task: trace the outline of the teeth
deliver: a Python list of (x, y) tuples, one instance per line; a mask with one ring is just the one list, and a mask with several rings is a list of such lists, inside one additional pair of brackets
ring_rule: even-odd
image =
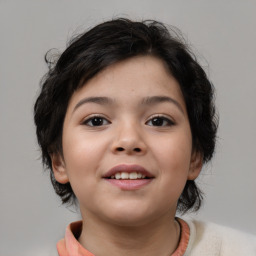
[(136, 172), (133, 172), (129, 174), (129, 179), (137, 179), (137, 175), (138, 176)]
[(125, 172), (121, 172), (115, 173), (117, 174), (111, 176), (111, 179), (133, 179), (131, 180), (140, 179), (144, 179), (146, 176), (140, 173), (134, 172), (129, 173)]
[(115, 175), (115, 179), (121, 179), (121, 174), (120, 173), (116, 173)]
[(129, 178), (129, 174), (126, 172), (121, 172), (121, 179), (128, 179)]

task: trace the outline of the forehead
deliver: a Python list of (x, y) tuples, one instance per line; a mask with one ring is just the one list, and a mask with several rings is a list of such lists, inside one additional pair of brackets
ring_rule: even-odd
[(117, 63), (109, 66), (88, 81), (79, 89), (73, 94), (70, 101), (70, 105), (73, 105), (85, 97), (93, 97), (97, 96), (101, 97), (109, 97), (113, 99), (127, 101), (135, 100), (143, 97), (162, 96), (169, 96), (176, 99), (185, 109), (185, 105), (182, 93), (178, 82), (172, 75), (163, 61), (158, 58), (151, 56), (138, 56)]

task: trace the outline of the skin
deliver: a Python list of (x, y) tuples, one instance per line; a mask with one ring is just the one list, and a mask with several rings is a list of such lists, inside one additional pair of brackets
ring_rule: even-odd
[[(80, 89), (73, 94), (69, 103), (63, 126), (63, 156), (52, 154), (52, 163), (55, 177), (57, 181), (64, 184), (69, 181), (79, 202), (84, 225), (79, 241), (83, 246), (96, 255), (122, 255), (170, 255), (177, 247), (180, 234), (179, 226), (174, 219), (178, 200), (187, 180), (193, 180), (199, 175), (202, 165), (202, 156), (192, 150), (192, 137), (184, 100), (178, 83), (160, 59), (150, 56), (143, 56), (129, 59), (110, 66), (91, 79)], [(136, 164), (142, 166), (154, 176), (150, 183), (137, 190), (126, 191), (114, 186), (102, 178), (111, 168), (120, 164)], [(144, 101), (155, 96), (163, 96), (172, 99), (167, 101)], [(108, 97), (107, 101), (87, 101), (91, 97)], [(96, 125), (90, 118), (96, 116)]]

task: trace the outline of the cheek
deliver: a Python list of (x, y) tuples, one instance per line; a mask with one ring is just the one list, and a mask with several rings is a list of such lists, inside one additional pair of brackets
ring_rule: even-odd
[[(66, 170), (71, 184), (72, 185), (78, 181), (76, 180), (84, 180), (84, 176), (87, 176), (90, 171), (94, 167), (92, 166), (94, 159), (93, 159), (95, 148), (93, 145), (88, 144), (86, 139), (73, 133), (71, 137), (70, 134), (64, 134), (63, 138), (63, 152), (65, 163)], [(87, 177), (87, 179), (89, 178), (91, 177)]]
[(77, 164), (82, 166), (90, 164), (94, 162), (94, 158), (97, 158), (104, 147), (104, 139), (99, 136), (94, 136), (90, 134), (84, 134), (84, 132), (78, 129), (77, 130), (77, 131), (70, 132), (63, 135), (63, 151), (65, 159), (65, 160), (68, 166), (69, 162), (73, 166)]
[(86, 135), (80, 128), (75, 131), (63, 133), (63, 151), (65, 162), (66, 169), (71, 186), (74, 188), (74, 192), (79, 199), (79, 190), (90, 190), (91, 187), (96, 185), (96, 183), (101, 177), (100, 169), (99, 168), (104, 158), (104, 151), (105, 153), (109, 144), (106, 136), (96, 136), (92, 134)]
[(159, 171), (159, 175), (161, 187), (162, 192), (161, 193), (165, 198), (170, 204), (178, 200), (183, 190), (187, 180), (190, 166), (192, 147), (191, 137), (188, 133), (184, 133), (179, 136), (174, 136), (164, 140), (160, 141), (155, 148), (154, 155), (157, 160), (158, 165), (160, 169)]
[(93, 189), (96, 185), (96, 181), (95, 177), (97, 177), (97, 172), (95, 171), (97, 168), (97, 162), (94, 156), (95, 154), (94, 152), (95, 148), (89, 146), (85, 143), (78, 141), (73, 140), (73, 142), (66, 144), (66, 151), (64, 151), (64, 155), (66, 167), (66, 169), (70, 184), (75, 195), (79, 202), (84, 198), (88, 201), (90, 196), (93, 192)]
[(163, 169), (170, 169), (170, 171), (188, 171), (191, 159), (192, 145), (191, 136), (190, 136), (185, 133), (183, 136), (175, 136), (168, 138), (164, 139), (156, 144), (154, 152), (155, 152), (155, 155), (158, 159), (159, 164), (165, 168)]

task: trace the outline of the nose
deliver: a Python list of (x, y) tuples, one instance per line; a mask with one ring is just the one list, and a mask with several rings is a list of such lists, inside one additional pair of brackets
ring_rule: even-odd
[(112, 146), (112, 152), (115, 154), (119, 154), (138, 155), (142, 155), (146, 153), (146, 146), (143, 133), (139, 127), (131, 123), (127, 123), (119, 127), (115, 133), (115, 135), (114, 140)]

